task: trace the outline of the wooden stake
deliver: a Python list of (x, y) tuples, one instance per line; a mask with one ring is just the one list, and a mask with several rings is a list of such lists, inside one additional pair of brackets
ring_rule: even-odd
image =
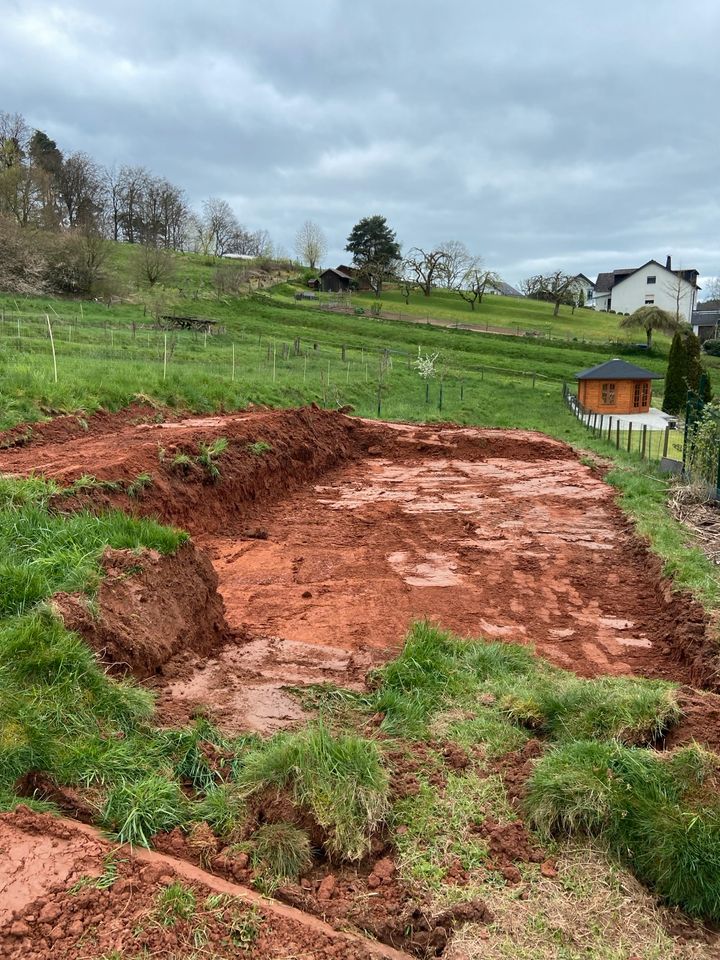
[(51, 343), (52, 355), (53, 359), (54, 377), (54, 382), (57, 383), (58, 381), (58, 376), (56, 359), (56, 355), (54, 343), (54, 339), (50, 319), (48, 314), (46, 314), (46, 319)]

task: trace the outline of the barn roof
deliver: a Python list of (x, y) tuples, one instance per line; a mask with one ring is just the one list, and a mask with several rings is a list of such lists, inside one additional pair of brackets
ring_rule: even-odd
[(328, 268), (319, 276), (323, 276), (329, 273), (334, 274), (340, 277), (349, 281), (353, 278), (339, 269), (333, 268)]
[(637, 380), (662, 379), (662, 376), (621, 359), (616, 358), (575, 374), (575, 379), (580, 380)]

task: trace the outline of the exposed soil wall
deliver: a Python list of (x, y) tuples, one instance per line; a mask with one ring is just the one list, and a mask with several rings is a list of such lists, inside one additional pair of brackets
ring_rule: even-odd
[(111, 670), (131, 673), (137, 677), (144, 678), (161, 671), (164, 664), (181, 652), (203, 656), (209, 654), (230, 636), (230, 631), (225, 619), (223, 601), (217, 590), (218, 578), (207, 556), (188, 540), (174, 555), (164, 556), (154, 551), (106, 550), (101, 561), (105, 574), (92, 609), (85, 594), (55, 594), (52, 603), (68, 628), (81, 634)]

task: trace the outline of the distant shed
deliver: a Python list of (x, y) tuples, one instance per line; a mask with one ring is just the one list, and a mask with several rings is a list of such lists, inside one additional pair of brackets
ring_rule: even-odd
[(578, 382), (578, 401), (585, 410), (592, 413), (611, 414), (627, 414), (649, 412), (652, 396), (652, 381), (663, 377), (646, 369), (616, 358), (575, 374), (575, 378)]
[(350, 290), (352, 279), (349, 275), (338, 269), (329, 268), (322, 272), (319, 277), (320, 283), (320, 287), (323, 292), (345, 292)]
[(209, 332), (213, 327), (217, 326), (217, 321), (212, 319), (195, 316), (184, 316), (164, 315), (160, 317), (161, 324), (167, 329), (179, 329), (192, 330), (202, 332)]

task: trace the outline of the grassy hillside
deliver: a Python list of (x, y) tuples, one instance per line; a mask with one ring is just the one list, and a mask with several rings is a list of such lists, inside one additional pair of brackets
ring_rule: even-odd
[[(287, 406), (310, 400), (332, 407), (350, 403), (362, 414), (377, 414), (378, 393), (383, 417), (422, 419), (442, 416), (466, 423), (532, 427), (571, 436), (577, 428), (560, 403), (560, 384), (578, 370), (623, 352), (634, 358), (633, 350), (606, 344), (588, 344), (480, 334), (343, 314), (331, 314), (264, 293), (247, 297), (174, 299), (178, 311), (215, 318), (219, 327), (211, 335), (159, 330), (141, 303), (127, 303), (109, 308), (97, 303), (79, 303), (42, 298), (20, 301), (12, 297), (0, 297), (0, 363), (5, 401), (0, 418), (2, 427), (52, 411), (92, 410), (102, 405), (118, 407), (140, 392), (163, 402), (204, 410), (245, 405), (249, 401)], [(419, 350), (424, 354), (438, 354), (437, 372), (426, 387), (414, 365)], [(665, 358), (661, 352), (641, 360), (658, 372), (664, 372)], [(46, 315), (51, 318), (58, 373), (56, 384)], [(440, 379), (444, 384), (440, 410)]]

